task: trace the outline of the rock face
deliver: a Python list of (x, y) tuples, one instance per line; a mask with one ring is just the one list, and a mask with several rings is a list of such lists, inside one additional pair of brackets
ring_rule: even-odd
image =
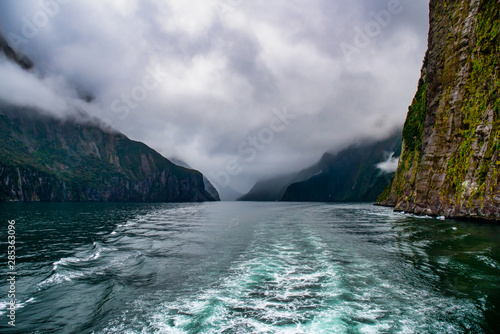
[(176, 202), (211, 201), (215, 199), (206, 191), (202, 173), (175, 165), (145, 144), (128, 139), (125, 135), (107, 130), (89, 121), (83, 123), (68, 119), (60, 120), (50, 116), (40, 114), (33, 110), (28, 110), (0, 104), (0, 201), (123, 201), (146, 202)]
[[(205, 189), (210, 195), (213, 198), (217, 201), (221, 200), (218, 192), (211, 182), (210, 182), (206, 176), (203, 176), (204, 186), (205, 184)], [(169, 160), (175, 164), (181, 167), (183, 167), (189, 169), (193, 169), (191, 166), (184, 161), (176, 158), (170, 158)]]
[(398, 169), (390, 187), (380, 196), (379, 203), (383, 205), (395, 206), (396, 210), (432, 215), (443, 215), (451, 218), (500, 220), (499, 156), (500, 144), (500, 0), (444, 1), (430, 0), (430, 25), (428, 50), (424, 63), (417, 93), (409, 110), (403, 133), (403, 147)]

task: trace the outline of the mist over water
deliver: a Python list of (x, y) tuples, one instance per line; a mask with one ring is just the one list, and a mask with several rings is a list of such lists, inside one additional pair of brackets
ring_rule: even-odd
[[(19, 304), (16, 329), (8, 328), (5, 319), (0, 322), (1, 333), (381, 333), (493, 333), (499, 331), (500, 283), (500, 227), (403, 215), (387, 209), (363, 204), (279, 203), (235, 203), (176, 204), (114, 204), (92, 203), (70, 204), (0, 204), (2, 253), (6, 255), (7, 220), (16, 219), (18, 275), (17, 282)], [(0, 318), (6, 316), (7, 284), (0, 286)], [(6, 258), (2, 256), (1, 271), (6, 274)]]

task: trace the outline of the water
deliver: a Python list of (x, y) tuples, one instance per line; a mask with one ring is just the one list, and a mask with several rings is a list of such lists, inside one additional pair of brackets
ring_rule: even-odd
[(416, 217), (395, 213), (388, 209), (362, 204), (263, 203), (149, 204), (34, 204), (0, 204), (2, 273), (7, 274), (6, 252), (7, 220), (16, 219), (18, 308), (15, 329), (7, 325), (7, 283), (0, 285), (0, 333), (384, 333), (500, 333), (500, 227)]

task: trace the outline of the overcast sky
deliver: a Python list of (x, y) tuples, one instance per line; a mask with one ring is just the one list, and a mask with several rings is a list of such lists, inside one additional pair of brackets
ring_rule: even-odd
[[(232, 187), (244, 193), (259, 178), (300, 169), (316, 161), (326, 151), (333, 151), (357, 141), (383, 137), (404, 123), (407, 109), (415, 92), (427, 43), (428, 21), (428, 1), (424, 0), (162, 0), (66, 0), (28, 1), (6, 0), (0, 2), (0, 30), (11, 44), (34, 61), (36, 67), (30, 74), (0, 58), (0, 98), (19, 105), (35, 106), (57, 114), (65, 114), (80, 109), (100, 118), (132, 139), (143, 141), (167, 157), (178, 157), (205, 174), (220, 188), (229, 176)], [(92, 96), (94, 100), (88, 103), (81, 100), (81, 96)]]

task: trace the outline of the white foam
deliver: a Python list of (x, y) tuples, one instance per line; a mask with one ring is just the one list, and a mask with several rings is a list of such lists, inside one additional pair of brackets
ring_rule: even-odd
[(43, 281), (38, 284), (38, 289), (42, 289), (48, 286), (51, 286), (60, 284), (64, 282), (70, 282), (74, 279), (76, 278), (80, 278), (85, 276), (85, 273), (78, 273), (75, 272), (71, 273), (54, 273), (49, 277)]
[(75, 264), (81, 262), (85, 262), (92, 261), (97, 259), (101, 256), (102, 248), (99, 243), (95, 242), (93, 244), (94, 248), (92, 252), (91, 253), (84, 257), (70, 257), (62, 258), (59, 260), (53, 263), (53, 270), (55, 271), (57, 270), (59, 266), (66, 266), (71, 264)]
[[(80, 264), (88, 262), (92, 262), (100, 258), (103, 251), (101, 244), (97, 242), (93, 242), (93, 249), (89, 251), (80, 252), (81, 256), (75, 256), (62, 258), (54, 262), (52, 268), (52, 274), (45, 280), (37, 284), (38, 289), (42, 289), (49, 286), (60, 284), (66, 282), (70, 282), (74, 279), (84, 277), (96, 272), (96, 269), (91, 266), (81, 265)], [(71, 269), (74, 265), (78, 265), (83, 269)]]
[(478, 255), (477, 258), (487, 265), (491, 267), (496, 269), (500, 269), (500, 265), (498, 262), (491, 258), (487, 256), (482, 255)]
[[(16, 299), (16, 304), (15, 309), (18, 310), (23, 308), (28, 304), (35, 302), (35, 298), (33, 297), (30, 298), (24, 301), (17, 301)], [(0, 301), (0, 316), (2, 316), (6, 314), (8, 309), (10, 305), (10, 302), (4, 299)]]

